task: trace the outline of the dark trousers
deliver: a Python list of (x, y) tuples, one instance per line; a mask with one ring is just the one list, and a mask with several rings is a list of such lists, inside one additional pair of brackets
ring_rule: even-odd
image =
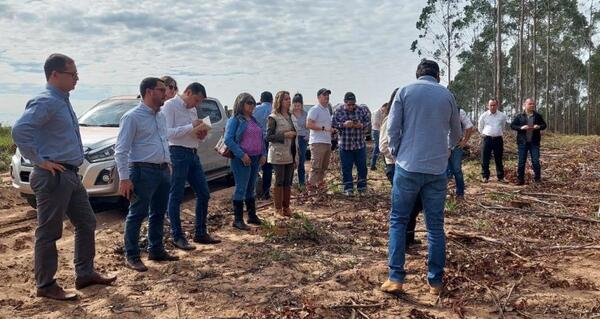
[(496, 169), (497, 179), (504, 179), (503, 156), (503, 140), (501, 136), (497, 137), (484, 136), (483, 138), (481, 151), (482, 157), (482, 176), (487, 179), (490, 177), (490, 173), (489, 166), (492, 152), (493, 152)]
[(275, 173), (275, 186), (280, 187), (289, 187), (292, 185), (294, 170), (294, 163), (288, 164), (271, 164)]
[[(265, 163), (261, 168), (262, 172), (262, 194), (263, 198), (265, 197), (269, 197), (270, 195), (270, 190), (272, 183), (273, 166), (269, 163)], [(269, 146), (269, 142), (265, 140), (264, 144), (268, 152)]]
[[(423, 210), (423, 205), (420, 192), (416, 199), (407, 224), (406, 233), (406, 245), (407, 247), (414, 242), (415, 234), (416, 223), (416, 219), (419, 213), (419, 212)], [(393, 182), (395, 169), (395, 164), (386, 164), (385, 172), (387, 178), (393, 186)]]
[(205, 174), (198, 156), (193, 150), (180, 147), (170, 147), (170, 151), (173, 168), (173, 172), (171, 178), (168, 206), (168, 214), (171, 225), (172, 237), (175, 241), (184, 236), (181, 224), (180, 213), (180, 207), (183, 200), (186, 180), (189, 184), (196, 195), (195, 222), (195, 236), (200, 237), (208, 233), (206, 224), (210, 194)]
[(75, 239), (74, 260), (76, 277), (92, 275), (94, 266), (96, 218), (89, 202), (87, 193), (79, 177), (74, 171), (70, 170), (55, 174), (35, 166), (30, 178), (30, 184), (36, 196), (38, 225), (35, 232), (34, 262), (36, 286), (40, 288), (55, 284), (54, 276), (57, 270), (58, 260), (56, 241), (62, 237), (64, 215), (65, 213), (75, 228)]
[(531, 143), (527, 143), (525, 144), (518, 144), (518, 180), (522, 182), (524, 181), (526, 161), (527, 159), (527, 153), (529, 153), (531, 157), (532, 166), (534, 171), (534, 179), (538, 182), (541, 178), (541, 167), (539, 159), (540, 157), (540, 145), (534, 145)]
[(125, 223), (124, 240), (126, 256), (129, 259), (139, 258), (140, 254), (139, 239), (140, 231), (143, 220), (148, 217), (148, 249), (149, 253), (157, 255), (164, 252), (163, 237), (163, 232), (164, 219), (167, 208), (170, 185), (170, 176), (168, 168), (156, 168), (135, 166), (129, 168), (130, 179), (134, 187), (134, 198), (130, 201), (129, 211)]

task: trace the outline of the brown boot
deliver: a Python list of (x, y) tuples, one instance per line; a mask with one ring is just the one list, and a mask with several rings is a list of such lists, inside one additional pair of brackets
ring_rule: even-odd
[(43, 297), (56, 300), (74, 300), (78, 298), (77, 294), (73, 293), (67, 292), (55, 282), (49, 286), (41, 288), (37, 288), (36, 295), (38, 297)]
[(283, 204), (282, 200), (283, 196), (283, 187), (277, 186), (274, 187), (273, 196), (273, 201), (276, 212), (278, 214), (283, 216)]
[(282, 201), (283, 211), (283, 215), (287, 217), (291, 217), (292, 215), (290, 208), (291, 188), (290, 186), (284, 186), (283, 189), (283, 196)]

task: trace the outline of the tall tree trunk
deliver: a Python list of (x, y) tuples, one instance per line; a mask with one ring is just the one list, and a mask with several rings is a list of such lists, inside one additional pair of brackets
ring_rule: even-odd
[(501, 39), (502, 27), (502, 0), (497, 0), (496, 17), (496, 65), (495, 88), (495, 93), (496, 99), (501, 110), (502, 108), (502, 43)]
[(545, 110), (545, 114), (546, 120), (551, 126), (554, 132), (556, 128), (552, 123), (549, 116), (551, 111), (549, 111), (551, 103), (550, 102), (550, 94), (549, 81), (550, 73), (549, 75), (550, 63), (550, 35), (551, 21), (550, 6), (550, 2), (551, 1), (547, 0), (547, 21), (546, 44), (546, 55), (545, 59), (546, 64), (545, 69), (545, 97), (544, 101), (546, 105)]
[(519, 30), (518, 41), (517, 72), (518, 72), (517, 76), (516, 99), (515, 106), (515, 110), (517, 113), (521, 111), (523, 95), (523, 41), (524, 31), (523, 33), (524, 25), (524, 18), (525, 2), (524, 0), (520, 0)]
[(447, 37), (447, 53), (446, 51), (447, 59), (447, 67), (448, 85), (450, 85), (451, 81), (451, 53), (452, 47), (451, 49), (452, 39), (453, 34), (452, 25), (450, 19), (451, 5), (451, 1), (446, 1), (447, 3), (447, 10), (448, 18), (446, 19), (447, 27), (446, 25)]
[(533, 60), (532, 67), (532, 97), (537, 105), (537, 40), (537, 0), (534, 0), (534, 7), (532, 15), (533, 15), (533, 25), (532, 48), (532, 62)]
[(588, 46), (588, 56), (587, 71), (587, 87), (588, 103), (586, 109), (586, 127), (585, 134), (588, 135), (592, 132), (590, 132), (591, 116), (592, 118), (591, 111), (594, 103), (592, 88), (591, 63), (592, 52), (593, 48), (593, 44), (592, 40), (594, 25), (593, 4), (593, 0), (590, 0), (590, 13), (588, 39), (587, 38)]

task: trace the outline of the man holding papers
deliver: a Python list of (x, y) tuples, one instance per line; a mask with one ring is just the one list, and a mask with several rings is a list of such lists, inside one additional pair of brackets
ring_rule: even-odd
[(169, 196), (168, 211), (171, 227), (173, 244), (178, 248), (184, 250), (193, 250), (194, 248), (186, 239), (181, 226), (180, 211), (186, 181), (190, 184), (196, 196), (195, 223), (195, 231), (194, 242), (205, 244), (215, 244), (221, 241), (213, 238), (208, 234), (206, 225), (210, 195), (206, 178), (197, 151), (198, 144), (205, 138), (210, 128), (210, 122), (198, 119), (197, 108), (206, 97), (206, 90), (200, 83), (194, 82), (185, 89), (182, 95), (177, 95), (170, 100), (166, 101), (162, 111), (165, 116), (167, 124), (167, 133), (173, 169)]

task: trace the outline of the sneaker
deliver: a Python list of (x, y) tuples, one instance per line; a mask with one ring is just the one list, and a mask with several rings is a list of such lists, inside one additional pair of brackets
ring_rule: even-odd
[(489, 178), (484, 178), (486, 177), (482, 178), (482, 183), (488, 183), (489, 182)]
[(174, 246), (182, 250), (187, 251), (194, 250), (195, 248), (195, 247), (189, 244), (186, 239), (182, 237), (176, 240), (173, 240), (172, 243)]
[(144, 272), (148, 270), (148, 269), (144, 264), (139, 257), (134, 257), (136, 258), (127, 258), (126, 261), (126, 266), (131, 269), (135, 270), (139, 272)]
[(496, 180), (500, 183), (505, 183), (505, 182), (504, 178), (499, 178)]
[(349, 190), (347, 190), (343, 192), (344, 196), (348, 197), (352, 197), (354, 196), (353, 191)]
[(361, 196), (365, 196), (367, 193), (367, 189), (359, 189), (358, 191), (358, 195)]

